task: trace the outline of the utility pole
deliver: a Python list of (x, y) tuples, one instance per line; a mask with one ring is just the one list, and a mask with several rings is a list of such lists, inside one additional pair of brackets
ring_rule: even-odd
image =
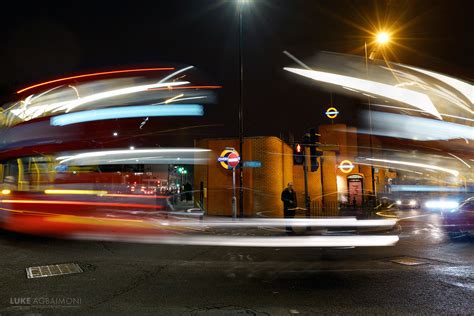
[(308, 188), (308, 163), (307, 158), (308, 160), (308, 156), (306, 153), (306, 147), (311, 146), (310, 141), (309, 134), (305, 134), (303, 139), (304, 143), (303, 152), (304, 157), (303, 162), (304, 182), (305, 198), (305, 207), (309, 213), (310, 207), (310, 198)]
[(238, 3), (239, 17), (239, 53), (240, 75), (240, 91), (239, 114), (239, 152), (241, 159), (240, 169), (239, 176), (239, 214), (242, 219), (244, 216), (244, 210), (243, 203), (244, 197), (243, 186), (244, 182), (243, 151), (243, 142), (244, 144), (243, 135), (244, 131), (243, 130), (243, 51), (242, 53), (243, 40), (242, 35), (243, 31), (242, 14), (242, 3)]
[[(369, 142), (370, 154), (371, 158), (373, 158), (372, 139), (372, 125), (371, 104), (371, 98), (372, 97), (368, 96), (368, 100), (369, 122), (369, 130), (370, 128), (369, 137)], [(365, 52), (365, 56), (366, 72), (367, 80), (369, 80), (369, 68), (368, 59), (367, 42), (365, 42), (364, 45)], [(375, 176), (374, 167), (372, 164), (371, 167), (372, 189), (373, 195), (374, 193), (374, 198), (376, 198)]]

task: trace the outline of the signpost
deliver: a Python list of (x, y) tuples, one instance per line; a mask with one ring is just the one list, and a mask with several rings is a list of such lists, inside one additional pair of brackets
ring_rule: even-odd
[(236, 218), (237, 214), (236, 195), (235, 172), (236, 167), (240, 164), (240, 157), (238, 152), (233, 148), (226, 148), (220, 155), (218, 159), (222, 167), (228, 170), (232, 170), (232, 187), (233, 191), (232, 204), (232, 208), (233, 218)]

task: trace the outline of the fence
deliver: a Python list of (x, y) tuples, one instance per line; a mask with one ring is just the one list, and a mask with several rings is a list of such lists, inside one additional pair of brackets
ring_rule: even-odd
[(327, 201), (323, 204), (321, 200), (313, 200), (310, 204), (310, 216), (312, 217), (323, 216), (336, 216), (340, 215), (340, 205), (338, 201)]

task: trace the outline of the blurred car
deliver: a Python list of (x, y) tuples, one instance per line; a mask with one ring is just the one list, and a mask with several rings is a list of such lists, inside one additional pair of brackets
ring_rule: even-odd
[(195, 208), (191, 203), (185, 204), (172, 204), (173, 196), (125, 194), (94, 190), (76, 190), (52, 189), (41, 192), (15, 191), (4, 189), (0, 191), (0, 228), (10, 231), (21, 233), (58, 237), (65, 237), (83, 233), (91, 233), (103, 234), (107, 233), (122, 234), (167, 234), (175, 229), (173, 225), (157, 226), (153, 223), (157, 219), (202, 219), (203, 211), (199, 208)]
[(469, 235), (474, 236), (474, 197), (472, 197), (467, 199), (461, 203), (455, 208), (448, 210), (442, 212), (443, 217), (443, 221), (444, 227), (450, 237), (453, 238), (468, 234)]
[(407, 197), (403, 197), (405, 198), (399, 198), (395, 200), (396, 206), (400, 209), (419, 209), (421, 204), (419, 200), (415, 198)]

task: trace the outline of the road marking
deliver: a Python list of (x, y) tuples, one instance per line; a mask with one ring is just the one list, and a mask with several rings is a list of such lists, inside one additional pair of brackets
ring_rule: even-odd
[(423, 217), (431, 215), (432, 214), (424, 214), (422, 215), (418, 215), (412, 216), (401, 218), (398, 220), (401, 221), (408, 219)]

